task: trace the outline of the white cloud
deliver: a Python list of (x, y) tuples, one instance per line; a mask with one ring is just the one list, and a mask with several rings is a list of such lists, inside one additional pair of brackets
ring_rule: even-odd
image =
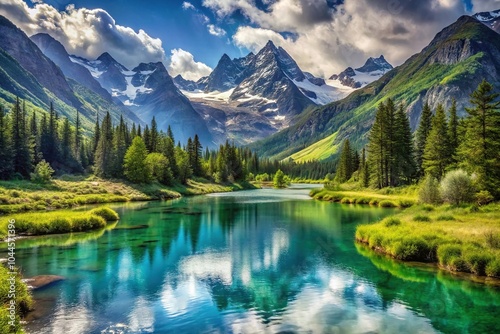
[(500, 9), (500, 0), (474, 0), (473, 2), (472, 0), (473, 7), (473, 11), (475, 12), (479, 12), (490, 11)]
[(71, 4), (63, 12), (38, 0), (33, 8), (29, 8), (23, 0), (3, 0), (0, 9), (0, 14), (5, 16), (29, 35), (40, 33), (47, 33), (62, 43), (69, 53), (88, 58), (94, 59), (106, 51), (121, 63), (128, 67), (133, 67), (142, 62), (152, 62), (165, 61), (166, 57), (161, 40), (150, 36), (143, 30), (135, 31), (131, 28), (116, 24), (115, 20), (104, 9), (96, 9), (76, 8)]
[(226, 31), (223, 29), (212, 24), (208, 24), (207, 27), (210, 34), (216, 36), (220, 37), (226, 35)]
[(185, 10), (191, 9), (194, 10), (196, 9), (194, 5), (192, 3), (185, 1), (184, 3), (183, 1), (182, 8)]
[(319, 75), (329, 76), (342, 70), (349, 66), (361, 66), (368, 57), (383, 54), (395, 65), (399, 65), (411, 55), (418, 52), (430, 42), (437, 32), (457, 19), (465, 10), (461, 0), (432, 0), (410, 1), (396, 0), (387, 2), (386, 0), (348, 0), (334, 9), (329, 7), (326, 0), (282, 0), (268, 1), (265, 10), (258, 9), (253, 0), (204, 0), (202, 5), (212, 10), (221, 19), (229, 18), (235, 12), (242, 13), (252, 24), (238, 29), (233, 38), (236, 45), (255, 51), (264, 46), (268, 39), (287, 50), (303, 69)]
[(210, 74), (212, 70), (210, 67), (205, 64), (200, 62), (196, 62), (192, 54), (184, 50), (180, 49), (173, 49), (171, 52), (171, 59), (169, 67), (169, 71), (170, 75), (174, 77), (180, 74), (186, 79), (195, 81), (202, 77)]

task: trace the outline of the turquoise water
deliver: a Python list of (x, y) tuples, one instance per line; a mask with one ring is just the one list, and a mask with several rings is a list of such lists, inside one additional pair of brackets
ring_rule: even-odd
[(364, 206), (347, 206), (310, 200), (306, 189), (296, 186), (292, 189), (280, 190), (266, 189), (186, 198), (174, 201), (114, 205), (122, 219), (104, 231), (18, 240), (17, 262), (26, 277), (48, 274), (65, 276), (66, 280), (36, 292), (36, 311), (30, 315), (27, 329), (29, 333), (318, 333), (499, 333), (500, 289), (458, 278), (430, 267), (419, 267), (398, 263), (356, 245), (353, 239), (356, 225), (373, 222), (391, 213), (392, 209), (381, 209)]

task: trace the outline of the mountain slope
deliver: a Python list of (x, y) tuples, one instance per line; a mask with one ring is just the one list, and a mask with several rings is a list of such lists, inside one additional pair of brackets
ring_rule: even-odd
[[(463, 115), (471, 93), (484, 78), (493, 83), (495, 87), (500, 88), (499, 76), (500, 70), (500, 36), (472, 17), (463, 16), (453, 24), (437, 34), (433, 41), (418, 54), (414, 55), (402, 65), (390, 71), (380, 79), (353, 93), (343, 100), (311, 110), (299, 116), (295, 125), (271, 137), (252, 146), (262, 154), (284, 158), (301, 151), (318, 141), (338, 132), (334, 139), (316, 150), (330, 150), (346, 138), (350, 138), (352, 143), (359, 148), (366, 143), (368, 132), (371, 126), (378, 103), (390, 97), (398, 103), (403, 101), (408, 107), (407, 111), (413, 130), (418, 123), (423, 105), (427, 100), (434, 110), (438, 103), (444, 103), (446, 107), (450, 106), (452, 97), (457, 100), (459, 113)], [(321, 156), (321, 152), (316, 152), (314, 156)]]
[(80, 107), (80, 103), (74, 95), (61, 70), (47, 57), (40, 51), (36, 44), (31, 41), (28, 36), (7, 19), (0, 15), (0, 47), (15, 59), (22, 67), (33, 75), (42, 86), (46, 88), (67, 104), (76, 108)]

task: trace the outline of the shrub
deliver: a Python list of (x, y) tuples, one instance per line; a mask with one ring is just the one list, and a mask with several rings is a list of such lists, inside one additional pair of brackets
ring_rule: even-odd
[(493, 248), (500, 249), (500, 234), (496, 233), (495, 232), (490, 230), (490, 231), (485, 232), (485, 235), (486, 243), (489, 247)]
[(441, 215), (437, 217), (436, 220), (441, 221), (453, 221), (457, 220), (451, 215)]
[(61, 217), (58, 217), (54, 219), (49, 222), (51, 233), (67, 233), (71, 232), (72, 226), (69, 220), (65, 218)]
[(492, 202), (493, 202), (494, 198), (490, 193), (489, 191), (483, 190), (481, 191), (475, 195), (476, 203), (479, 206), (487, 205), (488, 204)]
[(254, 181), (255, 179), (255, 178), (254, 174), (250, 172), (250, 174), (249, 172), (246, 179), (248, 180), (246, 181)]
[(375, 199), (371, 199), (369, 203), (369, 205), (376, 206), (379, 204), (379, 200)]
[(428, 245), (426, 241), (421, 238), (415, 238), (407, 237), (400, 241), (395, 243), (393, 254), (395, 258), (402, 260), (414, 260), (425, 261), (429, 260), (432, 256), (432, 248)]
[(492, 259), (491, 256), (485, 253), (484, 250), (479, 249), (469, 248), (464, 253), (464, 259), (468, 267), (471, 272), (477, 275), (485, 275), (485, 271), (487, 266)]
[(390, 208), (397, 207), (397, 206), (394, 202), (387, 200), (383, 200), (379, 202), (379, 206), (385, 208)]
[(386, 227), (397, 226), (401, 225), (401, 221), (399, 219), (391, 217), (386, 219), (384, 224)]
[(416, 216), (415, 215), (413, 219), (414, 221), (423, 222), (431, 222), (431, 218), (429, 216), (423, 215), (417, 215)]
[(443, 199), (447, 202), (451, 203), (455, 205), (459, 205), (462, 203), (468, 203), (472, 202), (474, 197), (473, 182), (471, 177), (465, 171), (458, 169), (460, 170), (456, 170), (448, 172), (443, 179), (440, 184), (440, 188)]
[(439, 184), (435, 178), (431, 176), (427, 176), (422, 183), (419, 192), (419, 198), (420, 202), (424, 203), (433, 204), (438, 204), (442, 202), (441, 196), (439, 188)]
[(92, 212), (90, 213), (103, 218), (107, 221), (114, 221), (119, 220), (119, 215), (113, 210), (107, 207), (99, 207), (101, 208), (97, 208), (91, 211)]
[(430, 205), (424, 205), (422, 208), (422, 210), (429, 212), (433, 211), (435, 208), (434, 206)]
[(407, 208), (412, 206), (415, 205), (415, 202), (411, 200), (401, 199), (399, 202), (399, 206), (402, 208)]
[(265, 173), (261, 174), (258, 174), (255, 179), (258, 182), (266, 182), (270, 180), (269, 174)]
[(44, 160), (41, 160), (35, 167), (34, 173), (30, 173), (31, 180), (36, 183), (47, 183), (51, 181), (52, 175), (54, 171), (50, 165), (49, 163)]
[(355, 201), (356, 204), (368, 204), (370, 203), (370, 199), (365, 197), (360, 197), (362, 198), (357, 198)]
[(500, 259), (497, 258), (489, 262), (487, 266), (486, 267), (485, 272), (487, 276), (500, 278)]
[(452, 259), (455, 258), (460, 258), (462, 254), (462, 250), (460, 245), (446, 244), (442, 245), (440, 245), (437, 249), (437, 257), (441, 265), (445, 266), (449, 265)]
[(350, 199), (346, 197), (344, 198), (342, 198), (340, 202), (342, 204), (349, 204), (351, 203), (351, 199)]

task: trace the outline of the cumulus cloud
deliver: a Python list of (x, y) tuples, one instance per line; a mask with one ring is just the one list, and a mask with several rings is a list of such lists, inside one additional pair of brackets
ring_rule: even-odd
[(192, 54), (182, 49), (173, 49), (171, 52), (171, 59), (169, 67), (169, 73), (174, 77), (180, 74), (186, 79), (195, 81), (201, 78), (201, 77), (209, 75), (212, 71), (210, 67), (205, 64), (200, 62), (196, 62)]
[(474, 0), (473, 2), (472, 0), (473, 7), (473, 11), (475, 12), (479, 12), (490, 11), (500, 9), (500, 0)]
[(226, 31), (223, 29), (212, 24), (208, 24), (207, 27), (210, 34), (216, 36), (220, 37), (226, 35)]
[(349, 66), (361, 66), (367, 57), (383, 54), (395, 65), (399, 65), (410, 56), (419, 51), (430, 42), (437, 32), (454, 21), (466, 11), (461, 0), (422, 0), (418, 1), (404, 0), (348, 0), (342, 1), (312, 0), (284, 0), (264, 1), (265, 8), (258, 8), (253, 0), (203, 0), (203, 6), (210, 9), (221, 19), (229, 18), (236, 13), (244, 15), (251, 24), (239, 28), (233, 37), (235, 44), (255, 51), (264, 46), (268, 39), (285, 48), (296, 60), (303, 69), (319, 75), (329, 76), (342, 70)]
[(195, 10), (195, 8), (193, 4), (189, 2), (185, 1), (184, 3), (183, 1), (182, 8), (185, 10), (191, 9)]
[(161, 40), (150, 36), (143, 30), (135, 31), (131, 28), (116, 24), (115, 20), (104, 9), (96, 9), (76, 8), (70, 4), (64, 11), (60, 11), (53, 7), (40, 1), (35, 1), (34, 8), (29, 8), (23, 0), (3, 0), (0, 9), (0, 14), (5, 16), (11, 20), (27, 34), (32, 35), (38, 33), (47, 33), (62, 43), (69, 53), (88, 58), (94, 59), (104, 52), (108, 52), (122, 64), (131, 68), (142, 62), (150, 62), (165, 61), (166, 57)]

